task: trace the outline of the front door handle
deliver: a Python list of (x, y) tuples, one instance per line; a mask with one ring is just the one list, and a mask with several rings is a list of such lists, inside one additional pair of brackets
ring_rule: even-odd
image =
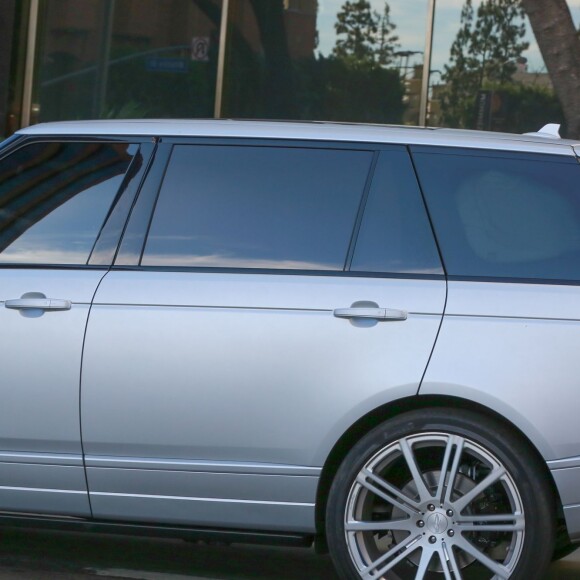
[(5, 301), (5, 307), (10, 309), (25, 310), (71, 310), (71, 301), (61, 299), (39, 298), (21, 298), (19, 299), (11, 299)]
[(354, 319), (369, 319), (383, 321), (402, 321), (407, 319), (407, 312), (400, 310), (381, 308), (355, 307), (349, 308), (340, 308), (334, 310), (334, 316), (339, 318)]

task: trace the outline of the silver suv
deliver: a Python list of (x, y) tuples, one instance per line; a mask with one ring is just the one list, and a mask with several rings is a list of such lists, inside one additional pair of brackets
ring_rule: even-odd
[(540, 134), (524, 136), (371, 126), (225, 121), (104, 121), (38, 125), (19, 132), (0, 148), (0, 343), (2, 358), (0, 421), (0, 524), (41, 525), (240, 541), (277, 542), (328, 548), (343, 579), (540, 578), (553, 558), (564, 554), (580, 537), (580, 171), (575, 143)]

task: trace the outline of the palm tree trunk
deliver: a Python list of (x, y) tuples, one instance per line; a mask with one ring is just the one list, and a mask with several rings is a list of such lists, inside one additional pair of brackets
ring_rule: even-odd
[(580, 39), (574, 25), (569, 8), (565, 0), (522, 0), (522, 4), (530, 20), (534, 33), (557, 95), (563, 108), (567, 126), (566, 135), (574, 139), (580, 139)]

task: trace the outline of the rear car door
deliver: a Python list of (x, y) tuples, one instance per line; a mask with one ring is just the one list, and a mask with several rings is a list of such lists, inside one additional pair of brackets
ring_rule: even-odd
[(427, 147), (414, 147), (414, 158), (449, 274), (449, 291), (445, 318), (421, 391), (425, 395), (448, 394), (474, 401), (499, 413), (520, 429), (540, 451), (551, 470), (563, 504), (570, 538), (580, 538), (580, 432), (578, 428), (580, 349), (580, 166), (570, 147), (552, 146), (552, 154)]
[(35, 141), (21, 139), (13, 143), (0, 160), (0, 351), (2, 355), (0, 422), (0, 511), (90, 515), (82, 456), (79, 409), (79, 384), (83, 341), (90, 304), (99, 283), (111, 262), (113, 249), (131, 202), (126, 198), (136, 194), (135, 182), (143, 164), (143, 151), (135, 144), (43, 138)]
[(160, 155), (169, 161), (151, 172), (133, 212), (114, 268), (104, 279), (95, 297), (87, 332), (82, 378), (82, 423), (90, 497), (95, 517), (130, 520), (305, 532), (314, 531), (314, 505), (321, 468), (334, 444), (353, 423), (383, 403), (416, 394), (439, 328), (445, 299), (445, 279), (406, 148), (285, 142), (175, 142), (162, 144)]

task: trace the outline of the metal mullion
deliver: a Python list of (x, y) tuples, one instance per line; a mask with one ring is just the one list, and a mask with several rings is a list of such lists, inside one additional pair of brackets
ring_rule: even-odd
[(216, 86), (214, 114), (215, 118), (221, 118), (222, 114), (224, 78), (225, 58), (227, 43), (228, 15), (229, 15), (229, 0), (222, 0), (222, 10), (220, 27), (219, 46)]
[(30, 6), (28, 22), (27, 41), (22, 101), (21, 110), (21, 126), (26, 127), (30, 125), (31, 118), (32, 96), (35, 67), (36, 57), (36, 50), (39, 10), (39, 4), (40, 0), (30, 0)]

